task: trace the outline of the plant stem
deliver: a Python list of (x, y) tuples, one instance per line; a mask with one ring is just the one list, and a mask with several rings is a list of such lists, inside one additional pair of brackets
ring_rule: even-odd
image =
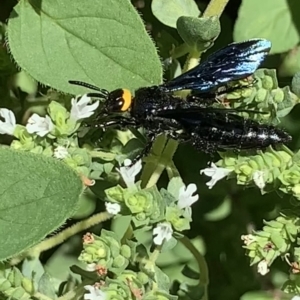
[(126, 242), (126, 240), (128, 240), (132, 239), (133, 235), (133, 229), (131, 224), (129, 224), (129, 225), (121, 240), (121, 244), (125, 244)]
[[(224, 10), (229, 0), (211, 0), (206, 8), (206, 9), (203, 14), (202, 17), (209, 17), (216, 16), (219, 18)], [(183, 73), (191, 69), (197, 65), (198, 65), (202, 52), (196, 51), (197, 50), (192, 50), (189, 54), (186, 61), (183, 69)]]
[(183, 68), (182, 73), (184, 73), (198, 65), (199, 63), (201, 52), (199, 52), (195, 50), (193, 50), (193, 51), (189, 53)]
[(41, 242), (35, 246), (19, 255), (15, 257), (10, 261), (10, 265), (16, 265), (26, 257), (29, 256), (34, 257), (38, 257), (41, 253), (54, 247), (60, 244), (67, 239), (76, 234), (95, 225), (110, 219), (113, 215), (106, 212), (103, 212), (96, 214), (87, 219), (77, 223), (74, 225), (47, 239)]
[(204, 288), (204, 294), (201, 300), (207, 300), (208, 298), (208, 293), (209, 275), (208, 267), (204, 257), (196, 248), (187, 237), (184, 236), (184, 237), (178, 240), (192, 253), (196, 260), (198, 264), (199, 272), (200, 273), (199, 282)]
[(148, 182), (147, 183), (146, 188), (148, 188), (156, 184), (165, 168), (169, 165), (172, 161), (173, 156), (178, 146), (178, 142), (172, 139), (169, 139), (166, 146), (165, 147), (157, 164), (156, 168), (152, 174)]
[(226, 6), (229, 1), (230, 0), (211, 0), (205, 10), (202, 16), (205, 17), (210, 17), (215, 16), (220, 17)]
[(52, 300), (54, 299), (50, 298), (47, 296), (38, 292), (36, 292), (35, 294), (34, 292), (34, 296), (36, 299), (43, 300)]

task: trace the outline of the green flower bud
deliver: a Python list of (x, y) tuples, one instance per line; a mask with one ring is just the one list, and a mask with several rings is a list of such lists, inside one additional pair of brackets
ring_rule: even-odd
[(237, 175), (237, 183), (243, 185), (247, 184), (249, 181), (250, 180), (248, 176), (242, 175)]
[(113, 259), (112, 267), (119, 268), (123, 266), (127, 263), (127, 260), (121, 255), (119, 255)]
[(279, 103), (283, 102), (285, 97), (284, 91), (281, 89), (279, 88), (275, 90), (272, 90), (272, 94), (274, 102)]
[(300, 183), (300, 172), (297, 168), (297, 170), (286, 170), (281, 173), (279, 177), (279, 179), (283, 185), (289, 186), (290, 185), (295, 185), (299, 183)]
[(146, 214), (142, 212), (137, 214), (136, 213), (135, 218), (139, 221), (145, 221), (147, 218)]
[(127, 193), (124, 195), (125, 201), (126, 206), (130, 209), (130, 211), (134, 214), (142, 212), (148, 213), (152, 211), (152, 195), (149, 193), (145, 191), (141, 191), (133, 194), (131, 193)]
[(131, 248), (127, 245), (122, 245), (120, 250), (120, 254), (124, 256), (124, 257), (128, 259), (130, 258), (132, 253), (131, 252)]
[(65, 107), (59, 103), (55, 101), (51, 101), (47, 109), (49, 115), (56, 125), (60, 126), (63, 124), (65, 124), (65, 120), (69, 117), (69, 114)]
[(293, 187), (292, 188), (293, 196), (297, 198), (299, 201), (300, 199), (300, 184), (298, 184)]
[(85, 149), (74, 147), (70, 148), (68, 148), (68, 151), (73, 160), (75, 161), (77, 166), (84, 166), (89, 167), (91, 164), (91, 157), (88, 151)]
[(262, 102), (263, 102), (267, 99), (268, 95), (268, 91), (266, 89), (262, 88), (260, 89), (258, 89), (256, 94), (255, 101), (259, 103)]
[(75, 169), (77, 167), (77, 163), (76, 162), (73, 158), (69, 157), (65, 157), (67, 158), (64, 158), (64, 162), (73, 169)]
[(270, 90), (274, 87), (273, 78), (271, 76), (267, 75), (265, 75), (262, 79), (262, 83), (264, 88), (268, 90)]
[(239, 168), (236, 171), (237, 174), (243, 174), (247, 176), (249, 176), (253, 173), (253, 169), (248, 165), (246, 164), (244, 164), (236, 167)]
[(174, 228), (178, 231), (182, 231), (190, 228), (189, 222), (190, 221), (185, 218), (182, 217), (182, 210), (181, 210), (176, 206), (171, 206), (166, 208), (166, 220), (171, 223)]
[(253, 160), (249, 160), (248, 163), (250, 167), (254, 170), (258, 170), (260, 167), (257, 162), (258, 161)]
[(19, 149), (30, 150), (34, 148), (35, 146), (34, 140), (32, 136), (28, 133), (25, 127), (20, 125), (17, 125), (14, 132), (14, 136), (19, 139), (20, 144), (15, 143), (13, 146), (14, 142), (10, 145), (15, 149)]
[(79, 257), (78, 260), (82, 261), (88, 263), (86, 264), (92, 263), (94, 262), (93, 255), (91, 253), (83, 252), (82, 252)]
[(107, 249), (105, 245), (103, 244), (101, 245), (99, 245), (96, 253), (97, 259), (105, 258), (107, 255)]
[(124, 189), (119, 185), (116, 186), (105, 190), (105, 193), (109, 201), (110, 200), (116, 202), (124, 202), (124, 193), (125, 189)]
[(57, 137), (71, 134), (78, 129), (78, 124), (74, 121), (68, 119), (69, 115), (69, 113), (64, 106), (63, 106), (59, 103), (55, 101), (53, 101), (49, 104), (48, 108), (48, 112), (51, 118), (54, 122), (56, 126), (55, 125), (54, 135)]
[[(245, 88), (247, 87), (241, 89), (241, 94), (242, 98), (250, 98), (252, 96), (253, 92), (253, 88), (252, 87), (250, 88)], [(247, 84), (249, 84), (248, 81)]]
[(131, 295), (131, 291), (127, 284), (118, 279), (116, 280), (107, 279), (107, 287), (103, 288), (103, 290), (106, 294), (107, 296), (107, 300), (121, 300), (128, 299), (128, 300), (132, 299)]
[(143, 272), (138, 272), (137, 274), (137, 278), (141, 283), (142, 284), (144, 285), (148, 283), (149, 282), (149, 278), (147, 274)]
[(33, 292), (35, 291), (33, 282), (29, 279), (25, 277), (22, 280), (22, 286), (27, 293), (31, 294), (35, 293)]
[(236, 165), (236, 157), (226, 156), (223, 159), (222, 163), (220, 166), (217, 162), (216, 166), (217, 164), (218, 166), (230, 169), (230, 167), (235, 167)]

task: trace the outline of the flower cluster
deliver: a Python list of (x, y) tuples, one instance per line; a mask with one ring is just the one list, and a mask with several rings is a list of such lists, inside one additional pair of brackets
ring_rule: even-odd
[(283, 192), (287, 194), (292, 194), (296, 199), (300, 200), (300, 162), (297, 160), (298, 154), (293, 154), (288, 149), (277, 151), (270, 148), (263, 153), (251, 156), (246, 156), (242, 154), (225, 153), (221, 154), (223, 158), (216, 163), (212, 163), (210, 168), (207, 168), (200, 171), (201, 175), (203, 173), (207, 176), (211, 177), (210, 181), (206, 183), (210, 189), (220, 180), (226, 177), (231, 178), (236, 177), (237, 183), (241, 185), (256, 185), (261, 191), (263, 193), (270, 191), (275, 187)]
[(0, 108), (0, 115), (2, 119), (0, 122), (0, 134), (6, 134), (15, 137), (11, 144), (11, 148), (18, 150), (29, 151), (34, 153), (41, 154), (63, 160), (70, 166), (75, 169), (81, 174), (85, 176), (89, 175), (92, 169), (92, 159), (88, 149), (78, 147), (77, 132), (82, 119), (90, 117), (98, 106), (99, 101), (89, 105), (91, 98), (85, 96), (73, 98), (70, 113), (63, 105), (56, 101), (52, 101), (47, 108), (48, 115), (42, 116), (34, 113), (30, 116), (25, 126), (16, 123), (16, 119), (13, 112), (5, 108)]
[(297, 232), (297, 225), (300, 219), (292, 214), (289, 216), (283, 214), (277, 218), (269, 222), (265, 221), (265, 225), (261, 231), (253, 232), (255, 233), (242, 236), (242, 239), (244, 243), (244, 248), (247, 249), (247, 254), (251, 260), (251, 265), (258, 264), (257, 269), (259, 274), (264, 275), (269, 272), (269, 267), (274, 261), (277, 257), (281, 256), (283, 257), (288, 251), (296, 240)]
[(86, 234), (83, 239), (83, 250), (79, 258), (79, 259), (87, 264), (87, 270), (92, 271), (96, 271), (99, 276), (104, 276), (107, 274), (108, 270), (116, 274), (122, 273), (129, 264), (129, 260), (135, 253), (135, 248), (136, 244), (133, 242), (126, 244), (121, 245), (119, 240), (116, 234), (110, 231), (102, 230), (100, 238), (93, 234)]
[[(153, 229), (154, 243), (158, 245), (162, 244), (164, 240), (170, 240), (174, 230), (178, 231), (182, 231), (190, 228), (188, 224), (192, 221), (191, 214), (191, 205), (198, 200), (199, 196), (196, 194), (197, 188), (195, 184), (191, 184), (186, 187), (182, 184), (181, 180), (177, 178), (171, 180), (167, 190), (163, 189), (159, 192), (156, 186), (144, 189), (142, 189), (139, 182), (135, 182), (135, 178), (141, 169), (141, 160), (131, 166), (131, 161), (126, 160), (124, 166), (118, 169), (127, 187), (124, 188), (119, 185), (105, 190), (108, 202), (105, 204), (109, 213), (120, 212), (124, 215), (129, 214), (132, 216), (132, 222), (136, 228), (143, 226), (152, 226), (156, 224), (155, 228)], [(114, 205), (113, 209), (110, 208)]]

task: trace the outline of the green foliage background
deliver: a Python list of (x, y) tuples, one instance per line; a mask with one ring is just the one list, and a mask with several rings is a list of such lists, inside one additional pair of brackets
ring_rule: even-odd
[[(192, 25), (202, 27), (203, 36), (196, 41), (192, 33), (194, 28), (187, 28), (177, 21), (179, 17), (197, 17), (209, 1), (179, 0), (157, 0), (147, 1), (103, 0), (101, 8), (97, 1), (65, 0), (54, 4), (50, 1), (41, 0), (21, 1), (12, 9), (12, 2), (4, 1), (0, 6), (1, 25), (3, 46), (0, 50), (0, 106), (12, 109), (21, 123), (28, 114), (34, 112), (43, 113), (50, 99), (70, 100), (70, 94), (84, 93), (85, 89), (68, 85), (68, 79), (85, 81), (109, 90), (124, 87), (134, 90), (139, 87), (158, 84), (180, 73), (185, 61), (183, 54), (201, 49), (206, 33), (217, 32), (219, 26), (212, 24), (206, 31), (201, 22)], [(234, 180), (220, 182), (210, 191), (204, 183), (209, 179), (198, 172), (206, 167), (211, 158), (186, 145), (180, 145), (174, 156), (174, 162), (185, 184), (194, 183), (198, 186), (199, 200), (193, 207), (193, 221), (191, 229), (187, 234), (201, 253), (205, 255), (209, 270), (209, 299), (234, 299), (251, 300), (290, 299), (291, 295), (283, 294), (282, 287), (290, 278), (297, 282), (298, 275), (290, 273), (290, 266), (283, 260), (277, 259), (268, 274), (263, 277), (257, 274), (256, 267), (251, 267), (242, 245), (241, 236), (255, 230), (260, 230), (264, 225), (263, 220), (274, 220), (284, 208), (296, 211), (299, 202), (285, 194), (278, 195), (275, 191), (264, 195), (253, 187), (246, 188), (237, 185)], [(220, 17), (221, 33), (213, 45), (202, 57), (233, 41), (240, 41), (252, 38), (265, 38), (272, 41), (271, 55), (267, 59), (263, 67), (277, 69), (279, 86), (291, 85), (292, 78), (300, 69), (300, 2), (296, 0), (231, 0)], [(74, 213), (74, 205), (79, 207), (70, 224), (95, 212), (103, 211), (103, 207), (96, 197), (104, 199), (104, 189), (117, 182), (108, 176), (116, 162), (112, 160), (116, 151), (123, 158), (133, 153), (133, 148), (142, 147), (142, 142), (134, 140), (123, 147), (122, 143), (109, 144), (106, 148), (112, 150), (112, 156), (102, 157), (103, 163), (97, 174), (103, 176), (107, 180), (100, 181), (87, 193), (80, 198), (80, 203), (74, 203), (80, 191), (80, 184), (68, 187), (74, 194), (67, 197), (70, 201), (55, 220), (47, 221), (48, 208), (41, 212), (41, 227), (45, 230), (16, 247), (9, 248), (9, 254), (0, 249), (0, 258), (7, 258), (31, 246), (60, 225)], [(79, 238), (75, 236), (61, 246), (45, 253), (42, 257), (43, 265), (52, 278), (63, 280), (67, 278), (69, 266), (76, 263), (82, 246)], [(197, 272), (194, 257), (179, 243), (171, 252), (161, 254), (157, 261), (162, 270), (173, 280), (195, 283), (182, 274), (182, 268), (187, 264), (186, 273)], [(289, 146), (294, 152), (300, 147), (300, 109), (297, 105), (290, 114), (283, 118), (280, 125), (293, 135), (293, 141)], [(121, 218), (103, 226), (114, 229), (121, 237), (128, 220)], [(27, 234), (13, 231), (1, 226), (0, 234), (2, 240), (8, 231), (15, 236)], [(300, 82), (295, 75), (292, 87), (293, 92), (299, 96)], [(78, 177), (62, 169), (63, 185), (70, 183), (69, 176)], [(149, 245), (152, 238), (150, 234), (140, 233), (139, 240)], [(165, 187), (168, 181), (166, 171), (158, 182), (158, 187)], [(162, 63), (173, 55), (173, 63), (163, 71)], [(36, 162), (37, 174), (44, 169), (45, 161)], [(300, 285), (295, 284), (289, 290), (292, 294), (300, 291)], [(33, 268), (27, 261), (23, 269), (28, 273)], [(34, 178), (28, 190), (36, 190)], [(1, 136), (1, 144), (9, 143), (6, 137)], [(56, 207), (60, 193), (50, 208)], [(1, 209), (5, 211), (7, 203), (2, 202)], [(48, 166), (54, 172), (58, 166)], [(185, 299), (200, 299), (190, 295)], [(37, 225), (31, 223), (27, 231)], [(19, 220), (20, 209), (15, 216)], [(6, 174), (5, 167), (0, 174)], [(93, 231), (99, 232), (98, 226)], [(132, 3), (137, 10), (132, 9)], [(8, 184), (3, 180), (2, 185)]]

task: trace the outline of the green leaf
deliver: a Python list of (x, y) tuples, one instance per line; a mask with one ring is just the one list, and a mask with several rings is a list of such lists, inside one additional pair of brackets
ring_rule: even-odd
[(119, 1), (120, 0), (101, 1), (85, 0), (87, 1), (73, 0), (57, 1), (21, 0), (14, 9), (8, 23), (8, 42), (12, 55), (20, 67), (30, 74), (33, 78), (42, 83), (64, 92), (77, 94), (87, 92), (85, 88), (69, 85), (68, 80), (81, 80), (109, 90), (124, 87), (131, 89), (161, 83), (162, 67), (154, 45), (147, 33), (140, 17), (129, 0)]
[(213, 41), (217, 38), (221, 31), (221, 27), (219, 18), (215, 16), (211, 17), (204, 17), (198, 18), (181, 16), (177, 21), (177, 29), (179, 34), (186, 44), (191, 48), (197, 51), (202, 52), (207, 50), (213, 45)]
[(47, 273), (44, 273), (39, 282), (38, 291), (51, 299), (55, 299), (56, 298), (56, 294), (54, 286), (52, 281), (53, 281), (52, 277)]
[(239, 299), (244, 300), (270, 300), (275, 298), (269, 293), (265, 291), (249, 291), (251, 292), (247, 292)]
[(287, 77), (295, 75), (296, 73), (300, 71), (300, 47), (298, 46), (297, 46), (287, 53), (287, 54), (284, 58), (279, 68), (278, 75), (281, 77)]
[(172, 239), (165, 241), (164, 241), (161, 251), (162, 252), (168, 252), (169, 254), (169, 250), (173, 249), (177, 244), (177, 239), (176, 239), (173, 237), (170, 238)]
[(225, 219), (230, 214), (232, 210), (231, 207), (231, 201), (230, 197), (226, 196), (227, 197), (224, 197), (223, 201), (219, 203), (219, 205), (214, 209), (205, 214), (204, 218), (208, 221), (219, 221)]
[(241, 41), (253, 38), (265, 38), (272, 41), (272, 48), (270, 53), (280, 53), (285, 52), (293, 48), (300, 41), (298, 29), (300, 24), (300, 18), (293, 18), (293, 11), (300, 11), (300, 3), (298, 0), (282, 1), (276, 1), (276, 5), (274, 5), (274, 0), (250, 0), (252, 1), (243, 0), (238, 13), (238, 18), (235, 24), (234, 33), (234, 41)]
[(155, 277), (157, 284), (158, 289), (168, 292), (170, 288), (170, 280), (168, 276), (159, 268), (156, 265), (155, 270)]
[(182, 186), (184, 186), (184, 184), (181, 178), (179, 177), (173, 177), (168, 184), (168, 185), (167, 189), (170, 194), (174, 196), (174, 198), (178, 199), (179, 195), (179, 191)]
[(171, 27), (176, 28), (176, 23), (178, 18), (182, 16), (198, 17), (201, 13), (195, 1), (193, 0), (153, 0), (151, 8), (153, 13), (158, 20), (164, 24)]
[[(57, 160), (40, 155), (30, 153), (14, 151), (7, 148), (0, 148), (0, 155), (0, 239), (5, 242), (1, 243), (0, 248), (0, 260), (3, 260), (24, 250), (32, 246), (59, 227), (73, 214), (77, 204), (79, 196), (82, 190), (82, 183), (79, 176), (65, 164)], [(9, 231), (9, 239), (6, 237)]]

